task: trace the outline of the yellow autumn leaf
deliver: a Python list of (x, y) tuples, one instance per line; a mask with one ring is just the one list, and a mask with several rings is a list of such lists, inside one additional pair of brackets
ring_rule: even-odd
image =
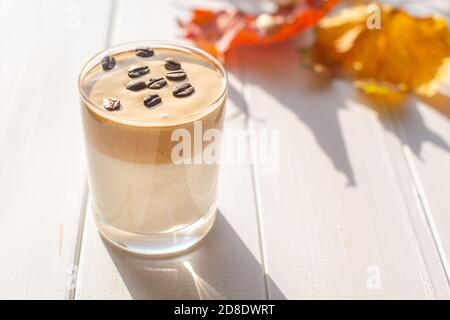
[[(335, 16), (324, 18), (318, 25), (315, 45), (313, 49), (313, 63), (326, 67), (334, 72), (345, 74), (354, 78), (357, 87), (367, 94), (386, 95), (393, 91), (397, 93), (410, 91), (420, 95), (429, 96), (435, 94), (441, 81), (446, 74), (450, 60), (450, 34), (447, 22), (444, 18), (435, 16), (425, 17), (416, 17), (403, 10), (384, 5), (360, 5), (344, 9)], [(373, 22), (379, 18), (379, 25)]]

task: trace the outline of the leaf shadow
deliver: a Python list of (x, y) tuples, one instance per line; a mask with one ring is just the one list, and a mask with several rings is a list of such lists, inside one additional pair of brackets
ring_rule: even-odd
[[(248, 85), (260, 88), (280, 105), (291, 113), (308, 128), (317, 143), (330, 160), (336, 170), (344, 174), (347, 181), (347, 186), (355, 186), (356, 182), (352, 167), (349, 159), (347, 147), (341, 129), (339, 118), (339, 112), (345, 108), (345, 91), (333, 87), (321, 78), (314, 78), (313, 73), (300, 67), (299, 57), (297, 53), (298, 43), (294, 40), (264, 48), (264, 51), (259, 48), (247, 47), (244, 54), (246, 67), (245, 78)], [(257, 115), (250, 113), (250, 119)], [(246, 96), (247, 100), (253, 97)], [(283, 127), (279, 130), (288, 130)], [(258, 111), (253, 108), (253, 113)]]
[(419, 100), (424, 103), (431, 107), (442, 115), (450, 119), (450, 96), (442, 92), (439, 92), (433, 96), (429, 97), (420, 97)]
[[(250, 47), (245, 50), (246, 80), (248, 84), (261, 88), (282, 106), (290, 112), (309, 129), (318, 145), (333, 164), (334, 168), (345, 175), (347, 180), (347, 186), (355, 186), (356, 182), (339, 118), (341, 112), (346, 109), (348, 101), (353, 101), (374, 110), (384, 128), (396, 136), (402, 144), (408, 145), (417, 157), (421, 158), (422, 148), (425, 143), (430, 143), (450, 153), (450, 147), (446, 140), (434, 131), (424, 120), (418, 106), (419, 100), (413, 96), (407, 99), (404, 106), (390, 110), (385, 106), (377, 105), (352, 88), (351, 84), (345, 80), (334, 80), (328, 81), (324, 78), (300, 67), (298, 49), (305, 41), (300, 38), (263, 49)], [(437, 95), (431, 98), (421, 100), (443, 115), (450, 118), (450, 100), (448, 96), (442, 95)], [(407, 138), (400, 127), (409, 126)], [(253, 118), (254, 107), (248, 118)]]
[(450, 146), (448, 142), (431, 128), (425, 121), (419, 104), (424, 104), (426, 108), (431, 108), (450, 120), (450, 100), (447, 96), (440, 94), (427, 98), (423, 97), (418, 97), (411, 95), (407, 96), (401, 105), (387, 106), (379, 102), (369, 99), (361, 94), (355, 92), (354, 99), (376, 111), (381, 122), (386, 130), (395, 135), (401, 143), (409, 148), (417, 158), (423, 161), (422, 153), (424, 144), (429, 143), (437, 147), (446, 152), (450, 152)]

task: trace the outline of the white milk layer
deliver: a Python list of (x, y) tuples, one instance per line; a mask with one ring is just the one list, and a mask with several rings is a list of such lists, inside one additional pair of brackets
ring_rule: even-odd
[(202, 217), (214, 204), (217, 185), (218, 165), (199, 164), (179, 165), (170, 162), (166, 163), (151, 164), (130, 162), (111, 157), (99, 151), (88, 143), (89, 183), (91, 190), (94, 211), (98, 216), (104, 222), (126, 231), (143, 234), (160, 233), (178, 230), (191, 224)]

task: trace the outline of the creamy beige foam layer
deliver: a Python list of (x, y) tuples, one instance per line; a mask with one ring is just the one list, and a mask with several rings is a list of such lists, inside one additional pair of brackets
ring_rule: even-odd
[[(177, 125), (198, 119), (210, 111), (211, 106), (223, 93), (225, 86), (225, 79), (220, 69), (196, 54), (178, 49), (154, 48), (154, 56), (145, 58), (137, 57), (134, 51), (131, 51), (115, 54), (116, 65), (112, 70), (104, 71), (99, 64), (91, 69), (82, 81), (82, 90), (96, 106), (93, 107), (94, 111), (107, 119), (126, 124), (151, 125), (156, 126), (161, 125), (166, 126)], [(181, 81), (167, 81), (168, 85), (160, 89), (145, 89), (138, 91), (131, 91), (126, 89), (127, 83), (132, 80), (141, 80), (146, 82), (151, 78), (165, 77), (167, 71), (164, 66), (164, 60), (169, 57), (173, 57), (181, 62), (181, 69), (185, 71), (188, 79)], [(180, 98), (174, 97), (172, 93), (173, 87), (185, 82), (190, 82), (196, 90), (191, 96)], [(128, 68), (134, 65), (145, 65), (150, 68), (150, 72), (139, 78), (131, 79), (128, 75)], [(103, 100), (107, 97), (120, 98), (122, 109), (114, 111), (106, 111), (103, 107)], [(143, 100), (147, 94), (157, 94), (162, 98), (162, 103), (152, 108), (144, 107)]]

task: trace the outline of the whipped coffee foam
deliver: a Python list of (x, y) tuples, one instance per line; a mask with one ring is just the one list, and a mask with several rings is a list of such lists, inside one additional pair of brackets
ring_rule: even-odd
[[(122, 52), (113, 56), (116, 62), (114, 68), (105, 71), (100, 64), (92, 68), (82, 81), (82, 88), (94, 105), (93, 111), (104, 117), (121, 123), (145, 125), (176, 125), (199, 118), (210, 111), (210, 107), (223, 93), (226, 85), (224, 76), (220, 69), (196, 55), (188, 51), (164, 48), (155, 48), (153, 57), (138, 57), (135, 51)], [(121, 109), (115, 112), (107, 112), (103, 107), (103, 99), (110, 97), (120, 99)], [(195, 90), (191, 95), (184, 97), (174, 97), (174, 89), (189, 83)], [(145, 87), (135, 91), (127, 89), (127, 85), (149, 85), (150, 80), (159, 80), (165, 84), (161, 88), (153, 89)], [(157, 95), (163, 100), (152, 108), (146, 108), (143, 102), (145, 97), (151, 94)], [(138, 77), (130, 77), (129, 70), (134, 67), (135, 69), (147, 67), (149, 71)], [(179, 61), (179, 69), (169, 70), (165, 61)], [(186, 76), (178, 76), (182, 73)]]

